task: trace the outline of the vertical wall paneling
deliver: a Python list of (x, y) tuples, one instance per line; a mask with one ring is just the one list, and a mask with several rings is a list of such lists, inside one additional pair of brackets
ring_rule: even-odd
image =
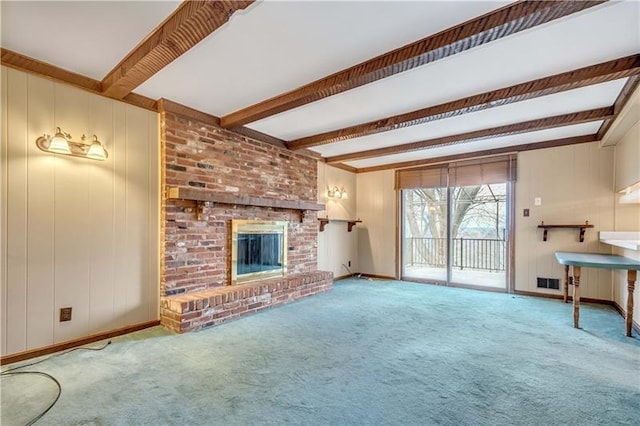
[[(622, 190), (640, 181), (640, 168), (638, 164), (640, 161), (640, 127), (640, 121), (636, 113), (635, 118), (636, 122), (631, 127), (623, 136), (616, 146), (616, 154), (615, 187), (616, 191)], [(637, 104), (640, 97), (640, 92), (633, 98)], [(636, 105), (636, 112), (640, 107)]]
[(3, 74), (7, 74), (7, 107), (12, 118), (7, 120), (7, 176), (12, 178), (7, 183), (7, 198), (6, 202), (7, 214), (7, 251), (5, 255), (7, 259), (7, 297), (4, 301), (3, 309), (6, 313), (6, 325), (7, 352), (17, 352), (25, 350), (27, 346), (27, 338), (26, 334), (27, 318), (26, 290), (27, 280), (27, 219), (26, 215), (27, 207), (27, 147), (25, 141), (27, 134), (27, 76), (17, 71), (3, 68)]
[(160, 254), (159, 247), (160, 221), (160, 168), (159, 117), (156, 115), (151, 115), (147, 114), (148, 130), (148, 135), (146, 140), (147, 150), (147, 157), (149, 166), (147, 169), (147, 180), (148, 184), (147, 193), (147, 219), (149, 223), (147, 227), (147, 254), (155, 253), (155, 256), (147, 255), (147, 275), (146, 288), (145, 292), (148, 296), (146, 298), (148, 309), (147, 317), (153, 318), (159, 317), (160, 311), (160, 302), (159, 298), (160, 290), (159, 283), (160, 265), (159, 258)]
[[(640, 88), (638, 88), (621, 112), (603, 140), (614, 145), (614, 189), (622, 190), (640, 181), (640, 113)], [(640, 231), (640, 203), (619, 203), (620, 194), (616, 194), (614, 205), (615, 214), (613, 226), (606, 230), (625, 231)], [(616, 303), (625, 310), (628, 296), (626, 271), (615, 271), (614, 276), (613, 296)], [(640, 260), (640, 251), (614, 247), (614, 253), (634, 259)], [(636, 282), (635, 289), (634, 319), (637, 323), (640, 316), (640, 283)]]
[[(534, 166), (532, 161), (526, 162), (521, 162), (519, 157), (517, 167), (517, 177), (513, 191), (515, 199), (515, 218), (513, 226), (515, 237), (514, 258), (514, 288), (518, 288), (518, 283), (528, 282), (530, 274), (529, 267), (529, 263), (523, 263), (516, 267), (515, 262), (518, 256), (530, 257), (531, 244), (527, 243), (534, 241), (537, 237), (536, 219), (530, 216), (525, 218), (523, 215), (523, 209), (527, 208), (531, 211), (533, 204), (533, 194), (531, 178)], [(521, 223), (521, 229), (516, 232), (515, 227), (515, 223)]]
[[(327, 189), (326, 172), (328, 165), (323, 161), (319, 160), (317, 166), (317, 180), (318, 184), (317, 199), (318, 203), (327, 204)], [(327, 217), (327, 210), (317, 211), (317, 217)]]
[(27, 100), (27, 115), (28, 129), (26, 143), (27, 157), (26, 161), (28, 169), (27, 188), (27, 271), (27, 347), (38, 347), (48, 345), (54, 338), (54, 307), (50, 302), (54, 296), (54, 253), (52, 241), (54, 241), (54, 215), (50, 213), (54, 204), (54, 163), (57, 159), (52, 155), (47, 155), (36, 147), (35, 140), (45, 133), (50, 134), (55, 129), (54, 114), (55, 87), (52, 82), (31, 76), (27, 76), (28, 87)]
[[(113, 162), (112, 158), (110, 162), (88, 161), (87, 166), (89, 170), (88, 184), (89, 218), (89, 241), (94, 242), (100, 241), (100, 244), (91, 243), (89, 254), (89, 279), (88, 286), (89, 308), (89, 331), (93, 334), (110, 329), (113, 319), (113, 305), (104, 301), (112, 301), (114, 297), (113, 279), (114, 275), (114, 249), (113, 245), (114, 225), (113, 199), (114, 195)], [(113, 156), (113, 102), (105, 98), (99, 97), (91, 97), (89, 107), (87, 136), (96, 135), (103, 144), (109, 155)]]
[(6, 353), (7, 347), (7, 310), (4, 308), (7, 297), (7, 265), (5, 253), (7, 252), (7, 229), (6, 225), (7, 211), (7, 203), (5, 202), (7, 198), (7, 126), (7, 73), (0, 71), (0, 114), (2, 115), (0, 119), (0, 201), (0, 243), (0, 314), (1, 318), (0, 331), (0, 353)]
[[(157, 114), (21, 72), (2, 67), (2, 122), (0, 214), (2, 244), (0, 252), (2, 355), (12, 354), (131, 325), (158, 319), (158, 278), (159, 152)], [(96, 134), (109, 152), (108, 160), (103, 162), (42, 152), (35, 145), (36, 138), (45, 133), (52, 133), (57, 125), (70, 133), (75, 140)], [(73, 307), (72, 321), (59, 323), (58, 313), (61, 307)]]
[[(518, 178), (515, 185), (516, 211), (515, 229), (516, 235), (515, 270), (516, 275), (515, 288), (519, 290), (561, 295), (561, 290), (538, 289), (536, 277), (563, 278), (563, 268), (554, 258), (554, 251), (597, 252), (607, 252), (611, 249), (599, 243), (598, 231), (609, 230), (613, 222), (613, 151), (609, 148), (600, 148), (597, 143), (570, 146), (523, 152), (518, 155)], [(582, 296), (591, 298), (611, 300), (611, 272), (585, 268), (582, 277)], [(543, 221), (547, 224), (584, 223), (585, 219), (595, 227), (586, 231), (584, 242), (579, 243), (577, 231), (562, 229), (550, 231), (547, 243), (542, 240), (542, 231), (536, 227)], [(534, 197), (542, 198), (542, 206), (534, 206)], [(522, 209), (530, 209), (530, 217), (523, 217)]]
[(381, 172), (362, 173), (357, 175), (357, 215), (363, 222), (360, 227), (358, 235), (358, 260), (361, 272), (376, 275), (394, 277), (396, 272), (396, 192), (394, 188), (394, 170), (386, 170)]
[[(127, 198), (126, 221), (128, 225), (127, 240), (127, 246), (141, 247), (137, 252), (130, 252), (127, 261), (127, 301), (128, 320), (134, 323), (144, 321), (147, 311), (144, 301), (144, 292), (148, 278), (145, 256), (148, 249), (148, 228), (146, 224), (149, 213), (147, 208), (148, 180), (148, 172), (145, 164), (147, 157), (147, 148), (148, 126), (144, 110), (127, 106), (127, 121), (126, 125), (128, 154), (126, 160), (127, 190)], [(141, 286), (130, 285), (134, 282), (142, 283)]]
[[(89, 234), (89, 186), (88, 177), (89, 161), (85, 159), (65, 156), (56, 156), (54, 193), (55, 197), (54, 209), (55, 215), (55, 310), (65, 307), (73, 307), (73, 320), (68, 322), (55, 321), (55, 342), (65, 341), (86, 332), (89, 322), (89, 249), (90, 245)], [(55, 119), (62, 128), (70, 133), (75, 140), (87, 132), (87, 113), (89, 109), (89, 95), (79, 90), (66, 88), (56, 85), (55, 98)]]
[(127, 259), (127, 204), (127, 178), (126, 174), (127, 148), (127, 128), (126, 105), (119, 103), (113, 103), (113, 148), (110, 154), (112, 159), (114, 189), (113, 198), (113, 244), (114, 250), (113, 254), (114, 264), (120, 266), (114, 269), (113, 283), (114, 295), (113, 301), (114, 323), (117, 327), (124, 327), (127, 323)]
[[(318, 269), (333, 272), (335, 278), (342, 277), (354, 273), (360, 272), (358, 261), (358, 235), (362, 228), (362, 224), (357, 225), (348, 233), (346, 222), (332, 222), (327, 223), (324, 231), (318, 233)], [(326, 204), (326, 210), (318, 213), (318, 217), (328, 217), (332, 219), (357, 219), (356, 205), (357, 195), (356, 174), (319, 162), (318, 167), (318, 202)], [(327, 187), (345, 188), (348, 195), (348, 199), (335, 199), (327, 197)]]

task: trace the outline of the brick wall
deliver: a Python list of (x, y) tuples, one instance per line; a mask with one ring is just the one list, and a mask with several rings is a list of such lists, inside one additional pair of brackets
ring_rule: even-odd
[[(161, 135), (163, 168), (162, 173), (163, 191), (166, 186), (192, 187), (227, 193), (265, 197), (283, 200), (315, 201), (317, 197), (317, 160), (267, 143), (255, 141), (217, 127), (169, 113), (164, 111), (161, 115)], [(288, 275), (301, 275), (317, 271), (317, 214), (308, 211), (301, 223), (299, 211), (283, 209), (206, 203), (202, 220), (196, 220), (196, 207), (194, 201), (163, 199), (161, 239), (163, 243), (161, 285), (161, 296), (181, 295), (212, 290), (227, 285), (230, 280), (231, 219), (288, 220)]]

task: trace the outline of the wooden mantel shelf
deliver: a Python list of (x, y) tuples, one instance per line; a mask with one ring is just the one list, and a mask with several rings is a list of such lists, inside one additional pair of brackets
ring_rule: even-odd
[(578, 229), (580, 230), (579, 239), (580, 242), (584, 242), (585, 228), (594, 228), (594, 225), (588, 224), (588, 221), (585, 221), (585, 224), (565, 224), (547, 225), (543, 222), (537, 227), (544, 229), (543, 237), (543, 241), (547, 241), (547, 233), (548, 229), (555, 228), (561, 228)]
[(176, 187), (167, 187), (166, 195), (168, 199), (173, 199), (192, 200), (198, 202), (198, 218), (200, 221), (204, 202), (209, 202), (223, 204), (253, 206), (297, 210), (300, 212), (302, 221), (305, 211), (320, 211), (325, 209), (325, 205), (309, 201), (293, 200), (284, 200), (262, 197), (229, 194), (205, 189)]
[(346, 222), (348, 226), (348, 232), (352, 232), (353, 226), (354, 226), (358, 223), (362, 223), (362, 220), (356, 219), (358, 220), (344, 219), (337, 219), (321, 218), (317, 218), (320, 222), (320, 226), (319, 231), (322, 232), (324, 231), (325, 227), (330, 221), (333, 222)]

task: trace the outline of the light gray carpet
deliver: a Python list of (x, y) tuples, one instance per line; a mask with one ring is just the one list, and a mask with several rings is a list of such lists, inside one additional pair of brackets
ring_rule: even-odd
[[(48, 360), (36, 368), (58, 377), (64, 391), (57, 405), (37, 423), (44, 425), (391, 425), (515, 425), (640, 424), (640, 341), (624, 337), (624, 320), (611, 307), (582, 304), (581, 329), (572, 328), (572, 306), (559, 301), (400, 282), (351, 279), (337, 282), (332, 292), (273, 309), (199, 332), (176, 336), (158, 327), (118, 338), (102, 352), (78, 351)], [(55, 386), (43, 378), (8, 377), (2, 379), (2, 426), (24, 423), (55, 397)]]

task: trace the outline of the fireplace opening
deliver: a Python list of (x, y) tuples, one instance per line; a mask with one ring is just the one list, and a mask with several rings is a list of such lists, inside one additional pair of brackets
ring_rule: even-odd
[(237, 271), (239, 275), (250, 273), (282, 269), (282, 263), (281, 251), (282, 243), (282, 234), (249, 234), (243, 233), (238, 235), (237, 248), (238, 253), (237, 266)]
[(232, 269), (231, 285), (268, 278), (284, 276), (286, 272), (287, 222), (280, 221), (232, 220)]

